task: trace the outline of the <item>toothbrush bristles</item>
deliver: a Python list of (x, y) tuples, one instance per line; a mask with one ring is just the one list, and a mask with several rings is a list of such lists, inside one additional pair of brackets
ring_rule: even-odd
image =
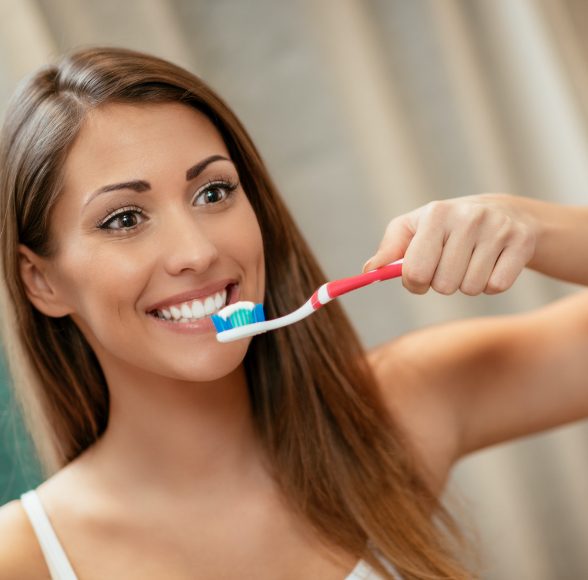
[(263, 304), (255, 304), (253, 308), (239, 308), (235, 310), (228, 316), (226, 318), (220, 315), (221, 311), (219, 313), (211, 315), (212, 320), (218, 333), (257, 322), (265, 321), (265, 315), (263, 307)]

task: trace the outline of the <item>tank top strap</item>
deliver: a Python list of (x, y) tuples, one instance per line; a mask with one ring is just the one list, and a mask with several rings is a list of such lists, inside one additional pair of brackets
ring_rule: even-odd
[(48, 567), (52, 580), (78, 580), (69, 561), (61, 545), (46, 513), (39, 497), (35, 490), (31, 490), (21, 495), (21, 499), (22, 505), (32, 525)]
[[(348, 576), (346, 576), (345, 580), (382, 580), (382, 576), (375, 571), (365, 560), (361, 559), (357, 563), (355, 567)], [(382, 556), (376, 553), (376, 556), (395, 580), (401, 580), (401, 577), (393, 565)]]

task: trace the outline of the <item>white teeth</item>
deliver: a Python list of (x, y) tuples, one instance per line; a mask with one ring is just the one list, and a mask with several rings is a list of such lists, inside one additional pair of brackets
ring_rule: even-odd
[(204, 307), (200, 301), (196, 300), (195, 299), (192, 303), (192, 314), (194, 318), (201, 318), (205, 316), (205, 312)]
[(204, 307), (206, 315), (210, 315), (216, 311), (216, 306), (213, 298), (211, 297), (207, 297), (204, 303)]
[(200, 300), (195, 300), (177, 305), (171, 306), (167, 309), (162, 309), (156, 311), (158, 317), (168, 320), (172, 320), (182, 322), (186, 322), (190, 320), (199, 319), (212, 314), (216, 312), (224, 307), (227, 299), (227, 291), (224, 289), (211, 296), (207, 297), (203, 302)]

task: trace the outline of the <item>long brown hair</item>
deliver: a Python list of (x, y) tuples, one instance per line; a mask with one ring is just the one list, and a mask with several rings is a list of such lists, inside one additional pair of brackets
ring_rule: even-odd
[[(19, 272), (17, 247), (20, 242), (41, 256), (50, 257), (57, 251), (49, 234), (50, 217), (63, 185), (62, 166), (89, 110), (111, 102), (181, 102), (204, 113), (221, 133), (261, 226), (266, 260), (266, 292), (264, 305), (268, 318), (278, 317), (298, 307), (326, 279), (277, 192), (251, 139), (227, 105), (196, 76), (170, 62), (126, 49), (97, 47), (75, 51), (24, 80), (9, 104), (0, 144), (1, 257), (3, 272), (1, 313), (4, 345), (14, 388), (46, 477), (72, 461), (103, 434), (108, 420), (109, 398), (107, 385), (94, 353), (70, 317), (52, 318), (37, 311), (27, 298)], [(302, 323), (253, 338), (244, 362), (256, 425), (285, 498), (313, 525), (322, 538), (367, 561), (386, 578), (391, 578), (374, 553), (387, 557), (405, 578), (470, 578), (452, 553), (461, 538), (455, 523), (419, 475), (401, 431), (383, 409), (363, 348), (340, 305), (334, 302)]]

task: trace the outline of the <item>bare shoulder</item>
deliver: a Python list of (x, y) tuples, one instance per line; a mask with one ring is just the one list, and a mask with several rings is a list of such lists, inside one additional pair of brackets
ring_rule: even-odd
[(0, 577), (4, 580), (32, 580), (49, 579), (49, 573), (32, 527), (20, 500), (14, 500), (0, 507), (0, 552)]
[(418, 461), (422, 467), (422, 474), (434, 491), (440, 494), (445, 486), (452, 466), (458, 457), (459, 441), (458, 425), (454, 416), (454, 409), (450, 401), (442, 397), (440, 390), (434, 387), (435, 374), (430, 367), (431, 359), (425, 353), (434, 349), (430, 342), (435, 342), (440, 338), (423, 331), (417, 331), (394, 339), (372, 349), (367, 354), (367, 358), (376, 379), (381, 398), (388, 412), (403, 431), (412, 445)]

